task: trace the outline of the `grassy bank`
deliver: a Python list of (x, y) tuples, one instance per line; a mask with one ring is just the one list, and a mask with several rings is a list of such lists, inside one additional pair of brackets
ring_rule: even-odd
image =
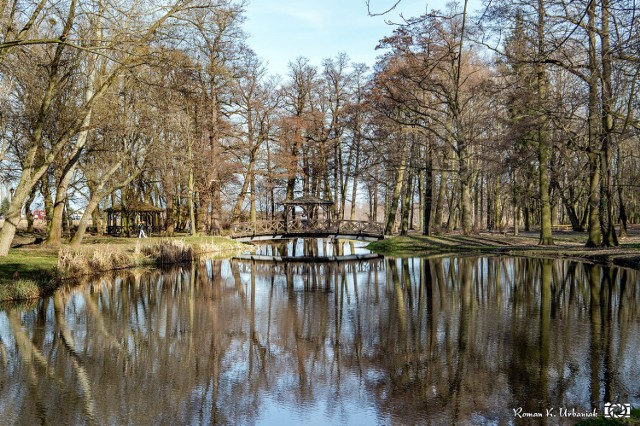
[(494, 233), (482, 233), (472, 236), (467, 236), (452, 234), (437, 236), (425, 236), (414, 234), (402, 237), (398, 236), (369, 244), (368, 248), (378, 253), (391, 256), (424, 256), (440, 254), (469, 254), (502, 255), (569, 258), (597, 263), (640, 269), (640, 232), (634, 232), (627, 238), (621, 241), (619, 247), (605, 248), (585, 248), (586, 234), (577, 232), (559, 232), (554, 234), (555, 246), (538, 246), (538, 233), (526, 232), (517, 236)]
[(29, 239), (23, 237), (10, 251), (8, 256), (0, 259), (0, 301), (21, 300), (36, 298), (53, 291), (63, 280), (79, 276), (141, 266), (155, 266), (196, 261), (200, 259), (226, 255), (240, 251), (245, 251), (250, 247), (227, 238), (219, 237), (150, 238), (146, 239), (122, 238), (90, 238), (87, 243), (77, 247), (63, 245), (58, 248), (50, 248), (25, 242)]
[(38, 297), (43, 293), (50, 292), (56, 287), (57, 277), (57, 249), (39, 248), (27, 249), (11, 249), (8, 256), (0, 259), (0, 301), (13, 300), (24, 300)]

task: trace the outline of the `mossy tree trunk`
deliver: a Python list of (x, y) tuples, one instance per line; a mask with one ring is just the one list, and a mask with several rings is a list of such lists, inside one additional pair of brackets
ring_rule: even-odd
[(547, 78), (545, 69), (542, 59), (546, 56), (545, 47), (545, 12), (543, 0), (538, 0), (537, 15), (538, 13), (537, 32), (537, 47), (539, 60), (536, 64), (537, 89), (538, 103), (538, 113), (541, 118), (538, 123), (537, 139), (538, 147), (539, 171), (540, 227), (540, 232), (539, 245), (554, 245), (552, 233), (551, 220), (550, 193), (550, 172), (549, 165), (551, 154), (551, 144), (546, 131), (543, 112), (547, 101)]

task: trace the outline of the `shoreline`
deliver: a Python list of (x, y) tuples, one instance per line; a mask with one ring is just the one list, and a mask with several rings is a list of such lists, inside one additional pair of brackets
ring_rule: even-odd
[[(149, 238), (145, 239), (99, 237), (89, 238), (87, 243), (74, 247), (64, 244), (59, 247), (48, 247), (28, 242), (34, 237), (23, 235), (7, 258), (0, 258), (0, 302), (28, 300), (46, 296), (65, 283), (80, 277), (139, 267), (157, 267), (165, 265), (190, 263), (205, 258), (225, 257), (242, 252), (251, 251), (254, 246), (238, 242), (227, 237), (196, 237), (186, 236)], [(537, 246), (538, 233), (524, 232), (517, 236), (486, 232), (471, 236), (452, 233), (428, 237), (414, 232), (406, 236), (392, 236), (377, 242), (371, 243), (366, 247), (376, 254), (399, 257), (412, 256), (426, 257), (435, 256), (510, 256), (564, 259), (640, 270), (640, 232), (637, 231), (621, 242), (620, 246), (607, 248), (585, 248), (586, 237), (584, 233), (567, 231), (554, 233), (555, 246)]]
[(74, 247), (64, 244), (58, 247), (49, 247), (26, 242), (33, 238), (23, 236), (5, 258), (0, 258), (0, 302), (17, 302), (39, 298), (50, 294), (64, 284), (82, 277), (122, 270), (151, 267), (155, 268), (167, 265), (189, 263), (209, 258), (223, 257), (237, 253), (250, 251), (252, 247), (225, 237), (194, 237), (188, 236), (148, 238), (144, 239), (128, 238), (91, 238), (89, 243)]
[(517, 236), (483, 232), (473, 236), (464, 236), (460, 234), (446, 234), (435, 236), (426, 236), (411, 233), (407, 236), (393, 236), (377, 242), (371, 243), (366, 247), (374, 252), (387, 256), (409, 256), (484, 255), (507, 256), (520, 256), (544, 258), (558, 258), (592, 263), (607, 266), (614, 266), (640, 270), (640, 235), (633, 235), (622, 241), (618, 247), (592, 248), (585, 247), (586, 235), (576, 232), (569, 231), (554, 234), (555, 244), (550, 246), (541, 246), (537, 244), (538, 234), (533, 232), (523, 233)]

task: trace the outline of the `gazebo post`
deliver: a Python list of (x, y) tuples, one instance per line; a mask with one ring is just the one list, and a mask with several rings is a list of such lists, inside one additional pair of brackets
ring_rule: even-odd
[(285, 233), (288, 232), (289, 227), (288, 226), (289, 207), (289, 206), (285, 204), (284, 215), (284, 227)]
[(286, 200), (282, 203), (284, 207), (284, 220), (285, 234), (290, 231), (289, 221), (295, 219), (295, 209), (297, 205), (303, 210), (307, 217), (307, 221), (305, 229), (308, 229), (313, 232), (318, 225), (320, 209), (321, 207), (325, 217), (324, 220), (331, 222), (332, 218), (328, 207), (334, 204), (332, 201), (324, 200), (311, 196), (306, 195), (295, 199)]

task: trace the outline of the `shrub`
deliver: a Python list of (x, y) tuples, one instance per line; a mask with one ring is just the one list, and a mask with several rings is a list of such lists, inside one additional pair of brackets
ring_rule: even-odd
[(164, 265), (180, 263), (187, 263), (192, 261), (193, 259), (194, 252), (191, 246), (187, 245), (181, 240), (164, 240), (153, 244), (153, 245), (142, 247), (142, 253), (146, 256), (155, 260), (157, 265)]
[(41, 292), (38, 283), (32, 280), (26, 279), (20, 279), (10, 284), (4, 284), (0, 285), (0, 301), (10, 301), (34, 299), (40, 297)]

